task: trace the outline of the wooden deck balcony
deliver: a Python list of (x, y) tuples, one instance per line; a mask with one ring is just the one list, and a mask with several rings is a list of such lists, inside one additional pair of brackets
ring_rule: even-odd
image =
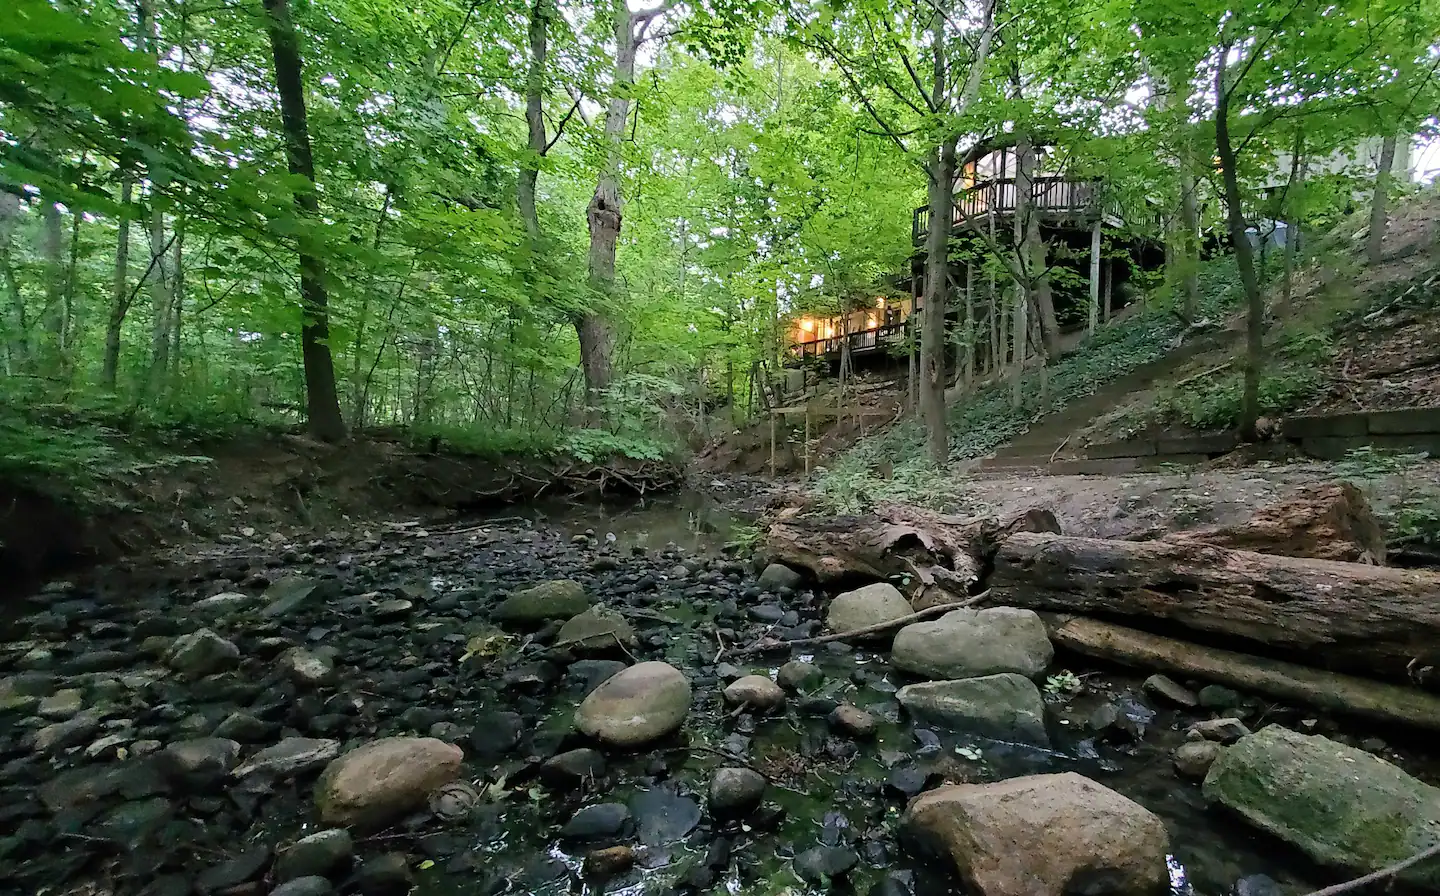
[[(1067, 220), (1088, 224), (1102, 215), (1112, 223), (1119, 223), (1120, 211), (1117, 203), (1106, 201), (1102, 184), (1098, 179), (1078, 180), (1055, 176), (1033, 178), (1031, 197), (1032, 204), (1048, 221)], [(974, 219), (992, 215), (1002, 217), (1015, 214), (1017, 186), (1014, 178), (1004, 178), (982, 182), (956, 192), (952, 229), (959, 232), (966, 218)], [(924, 244), (929, 218), (928, 205), (914, 210), (912, 225), (912, 240), (917, 245)]]
[(879, 351), (894, 343), (903, 342), (908, 326), (907, 321), (901, 321), (853, 332), (849, 334), (792, 343), (789, 350), (793, 359), (800, 361), (811, 358), (833, 359), (839, 357), (843, 345), (848, 339), (851, 355), (857, 355)]

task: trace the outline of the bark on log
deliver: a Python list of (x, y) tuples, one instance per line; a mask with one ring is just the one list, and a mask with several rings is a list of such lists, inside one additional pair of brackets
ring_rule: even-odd
[(989, 584), (995, 604), (1104, 617), (1154, 630), (1172, 630), (1176, 626), (1247, 642), (1240, 650), (1303, 660), (1311, 665), (1427, 685), (1440, 661), (1440, 573), (1277, 556), (1218, 548), (1198, 543), (1163, 541), (1144, 543), (1019, 533), (1008, 537), (998, 551)]
[(870, 514), (855, 516), (800, 516), (783, 513), (768, 526), (762, 551), (774, 561), (808, 573), (824, 585), (840, 582), (885, 580), (893, 576), (907, 576), (918, 582), (921, 594), (915, 596), (916, 609), (925, 609), (930, 603), (963, 598), (969, 593), (1001, 540), (1015, 532), (1059, 532), (1058, 524), (1050, 511), (1032, 510), (1003, 524), (992, 518), (962, 518), (898, 504), (885, 504)]
[(1166, 540), (1198, 541), (1219, 547), (1283, 556), (1384, 565), (1386, 557), (1384, 535), (1363, 493), (1353, 483), (1337, 482), (1303, 487), (1280, 501), (1257, 510), (1248, 522), (1239, 525), (1198, 529), (1166, 535)]
[(1043, 614), (1054, 644), (1078, 654), (1128, 666), (1198, 678), (1322, 710), (1440, 732), (1440, 698), (1418, 690), (1188, 643), (1086, 618)]

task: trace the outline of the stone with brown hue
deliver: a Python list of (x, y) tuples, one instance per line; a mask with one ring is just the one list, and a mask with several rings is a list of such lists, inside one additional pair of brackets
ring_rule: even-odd
[(455, 780), (459, 775), (463, 754), (459, 748), (438, 739), (417, 737), (389, 737), (370, 742), (337, 758), (323, 772), (316, 788), (316, 803), (320, 820), (327, 824), (372, 829), (380, 828), (424, 806), (431, 792)]
[(786, 698), (784, 690), (776, 683), (767, 677), (759, 675), (748, 675), (736, 680), (725, 688), (723, 693), (725, 701), (732, 705), (744, 705), (763, 711), (777, 708), (784, 704)]
[(576, 711), (574, 724), (583, 733), (613, 746), (630, 747), (642, 745), (674, 732), (682, 725), (689, 711), (692, 695), (690, 683), (678, 669), (663, 662), (644, 662), (623, 670), (606, 680), (587, 696)]

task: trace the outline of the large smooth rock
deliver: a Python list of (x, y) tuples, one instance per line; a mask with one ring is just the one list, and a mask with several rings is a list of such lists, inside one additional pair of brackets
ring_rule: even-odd
[(761, 801), (768, 785), (767, 779), (760, 773), (748, 768), (720, 768), (710, 782), (708, 800), (712, 813), (722, 813), (741, 812), (751, 809)]
[(679, 670), (663, 662), (644, 662), (628, 668), (606, 680), (586, 697), (575, 714), (575, 725), (582, 733), (614, 746), (633, 747), (658, 739), (678, 729), (688, 714), (692, 697), (690, 683)]
[(206, 628), (202, 628), (194, 632), (181, 636), (174, 641), (164, 657), (165, 665), (188, 678), (199, 678), (231, 668), (239, 662), (240, 653), (236, 645)]
[(900, 630), (893, 642), (892, 663), (898, 668), (925, 678), (951, 680), (1014, 672), (1032, 679), (1043, 673), (1053, 660), (1054, 652), (1043, 623), (1034, 611), (997, 606), (981, 610), (959, 609), (946, 614), (937, 620), (913, 623)]
[(592, 601), (581, 584), (570, 580), (555, 580), (514, 592), (498, 606), (494, 614), (496, 620), (515, 623), (536, 623), (554, 620), (565, 620), (583, 613), (589, 609)]
[(639, 643), (634, 629), (620, 614), (602, 607), (594, 607), (569, 619), (561, 628), (556, 638), (556, 646), (582, 652), (601, 652), (619, 647), (634, 647)]
[[(1294, 845), (1317, 862), (1357, 872), (1368, 872), (1393, 864), (1434, 844), (1440, 828), (1440, 789), (1425, 784), (1383, 759), (1318, 735), (1304, 735), (1273, 724), (1225, 749), (1209, 770), (1202, 790), (1207, 798), (1234, 811), (1256, 826)], [(1420, 888), (1440, 889), (1440, 862), (1419, 863), (1399, 876), (1401, 880)]]
[(906, 686), (898, 691), (897, 699), (914, 718), (935, 727), (999, 740), (1045, 746), (1049, 743), (1044, 721), (1043, 699), (1033, 682), (1019, 674), (1007, 673), (976, 678), (948, 681), (935, 681)]
[(723, 692), (724, 699), (731, 705), (745, 705), (758, 710), (767, 711), (782, 706), (786, 699), (785, 691), (768, 677), (761, 675), (746, 675), (728, 685)]
[(914, 613), (910, 604), (896, 587), (882, 581), (839, 595), (833, 599), (827, 611), (826, 623), (831, 631), (837, 633), (848, 633), (895, 620)]
[(464, 753), (457, 747), (434, 738), (422, 737), (389, 737), (373, 741), (348, 752), (332, 762), (322, 774), (316, 788), (316, 804), (321, 821), (328, 824), (372, 829), (384, 826), (423, 806), (431, 792), (455, 780), (459, 774)]
[(782, 588), (797, 589), (802, 583), (804, 578), (801, 574), (782, 564), (772, 563), (766, 566), (759, 577), (759, 583), (761, 587), (773, 592)]
[(970, 890), (983, 896), (1061, 896), (1068, 893), (1126, 896), (1164, 893), (1169, 881), (1166, 859), (1170, 843), (1162, 820), (1132, 800), (1078, 774), (1066, 773), (1015, 778), (991, 784), (946, 786), (923, 794), (911, 803), (902, 819), (902, 831), (920, 851), (947, 857)]

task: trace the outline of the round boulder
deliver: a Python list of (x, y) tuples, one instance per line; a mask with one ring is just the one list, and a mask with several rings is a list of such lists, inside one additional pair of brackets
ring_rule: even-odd
[(827, 625), (834, 633), (849, 633), (902, 618), (913, 613), (911, 605), (896, 587), (882, 581), (840, 595), (833, 599), (827, 611)]
[(768, 782), (762, 774), (748, 768), (720, 768), (709, 783), (709, 805), (712, 813), (728, 813), (741, 812), (752, 808), (759, 803), (765, 792)]
[(601, 652), (619, 647), (635, 647), (639, 641), (632, 626), (619, 614), (601, 607), (594, 607), (569, 619), (561, 628), (557, 636), (555, 646), (563, 648), (569, 648), (578, 652)]
[(320, 819), (326, 824), (378, 829), (423, 806), (431, 792), (455, 780), (459, 775), (463, 754), (458, 747), (437, 739), (425, 737), (387, 737), (368, 743), (337, 758), (323, 771), (316, 790), (316, 803)]
[(981, 610), (959, 609), (946, 614), (937, 620), (913, 623), (901, 629), (894, 639), (892, 662), (898, 668), (925, 678), (949, 680), (1013, 673), (1033, 678), (1043, 673), (1053, 659), (1054, 652), (1043, 623), (1032, 610), (998, 607)]
[(575, 712), (575, 726), (583, 733), (613, 746), (634, 747), (670, 734), (679, 728), (688, 714), (692, 697), (690, 682), (679, 670), (663, 662), (644, 662), (628, 668), (607, 679), (588, 695)]
[(571, 580), (555, 580), (514, 592), (497, 607), (494, 616), (499, 621), (524, 624), (541, 623), (552, 620), (565, 620), (585, 612), (591, 606), (591, 599), (580, 584)]
[(783, 689), (769, 678), (761, 675), (748, 675), (736, 680), (725, 688), (723, 694), (726, 701), (733, 705), (747, 705), (755, 709), (764, 711), (777, 708), (784, 704), (786, 698)]

